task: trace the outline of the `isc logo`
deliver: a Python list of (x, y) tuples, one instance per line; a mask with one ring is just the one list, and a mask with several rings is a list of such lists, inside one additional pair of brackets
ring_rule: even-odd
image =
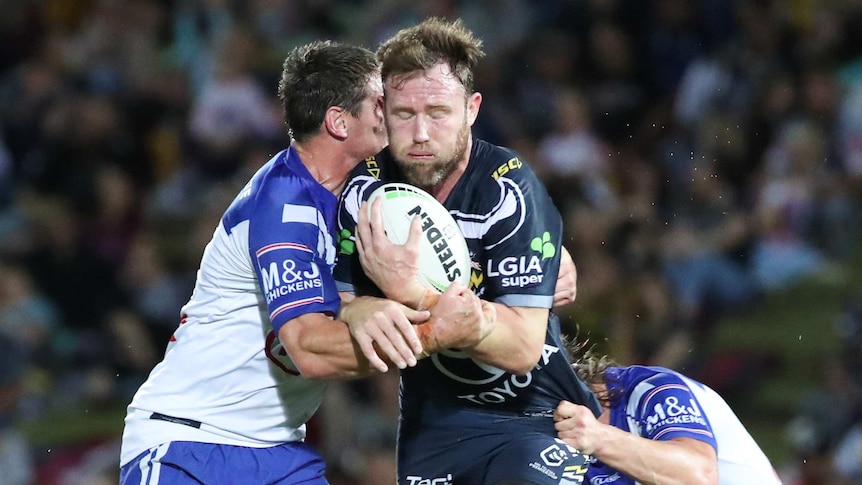
[(512, 158), (505, 163), (501, 165), (492, 173), (492, 177), (496, 180), (502, 176), (507, 174), (508, 172), (522, 167), (522, 162), (517, 158)]

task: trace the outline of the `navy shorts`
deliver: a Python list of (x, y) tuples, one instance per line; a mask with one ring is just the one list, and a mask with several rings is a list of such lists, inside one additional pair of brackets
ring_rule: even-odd
[(403, 421), (399, 431), (398, 460), (399, 485), (492, 485), (512, 483), (527, 483), (537, 485), (582, 485), (589, 465), (589, 457), (556, 438), (552, 414), (525, 416), (514, 414), (507, 415), (460, 409), (440, 412), (424, 413), (421, 420)]
[(267, 448), (258, 448), (179, 441), (164, 444), (141, 454), (121, 468), (120, 485), (177, 485), (181, 484), (260, 485), (264, 484), (279, 485), (301, 484), (306, 485), (328, 485), (325, 475), (325, 467), (322, 457), (309, 445), (300, 441)]

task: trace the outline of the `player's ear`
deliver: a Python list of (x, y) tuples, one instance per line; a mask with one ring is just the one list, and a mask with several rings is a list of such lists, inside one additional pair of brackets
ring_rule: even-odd
[(469, 96), (467, 100), (467, 121), (469, 126), (473, 125), (478, 115), (480, 106), (482, 101), (482, 96), (480, 92), (475, 92)]
[(333, 137), (342, 140), (346, 139), (348, 134), (347, 123), (347, 116), (349, 115), (344, 108), (336, 106), (332, 106), (327, 109), (324, 119), (324, 125), (328, 133)]

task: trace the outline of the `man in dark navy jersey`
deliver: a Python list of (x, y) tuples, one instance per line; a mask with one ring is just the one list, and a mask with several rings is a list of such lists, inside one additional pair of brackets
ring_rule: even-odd
[[(541, 182), (518, 153), (472, 137), (471, 130), (483, 97), (473, 90), (473, 70), (482, 53), (480, 42), (461, 23), (430, 19), (396, 34), (379, 48), (384, 86), (385, 110), (389, 147), (357, 167), (343, 193), (339, 214), (340, 253), (334, 274), (346, 301), (353, 295), (381, 294), (416, 309), (432, 308), (430, 323), (417, 328), (426, 357), (402, 372), (401, 415), (398, 442), (398, 478), (401, 485), (443, 484), (541, 485), (582, 483), (588, 459), (556, 437), (552, 412), (561, 399), (585, 405), (599, 415), (599, 401), (572, 370), (557, 318), (551, 312), (563, 249), (561, 245), (562, 220)], [(369, 220), (365, 200), (381, 182), (406, 182), (425, 189), (448, 208), (466, 237), (472, 260), (471, 288), (480, 299), (485, 325), (479, 335), (455, 345), (442, 345), (443, 332), (434, 325), (437, 293), (422, 286), (418, 279), (418, 239), (423, 236), (418, 217), (404, 246), (393, 245), (386, 238), (376, 203)], [(363, 328), (350, 327), (359, 343), (370, 341)], [(362, 348), (371, 359), (374, 349), (365, 344)]]

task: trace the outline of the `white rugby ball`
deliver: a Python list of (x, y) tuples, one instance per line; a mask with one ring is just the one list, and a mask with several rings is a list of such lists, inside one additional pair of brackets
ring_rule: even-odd
[(372, 203), (378, 198), (382, 198), (381, 209), (382, 222), (389, 240), (395, 244), (405, 244), (408, 238), (412, 219), (417, 215), (421, 217), (422, 236), (420, 241), (419, 274), (420, 281), (428, 288), (444, 291), (454, 280), (468, 287), (470, 280), (471, 261), (468, 247), (461, 231), (456, 222), (446, 208), (431, 195), (423, 190), (405, 183), (386, 183), (374, 190), (369, 197), (368, 214), (370, 219)]

